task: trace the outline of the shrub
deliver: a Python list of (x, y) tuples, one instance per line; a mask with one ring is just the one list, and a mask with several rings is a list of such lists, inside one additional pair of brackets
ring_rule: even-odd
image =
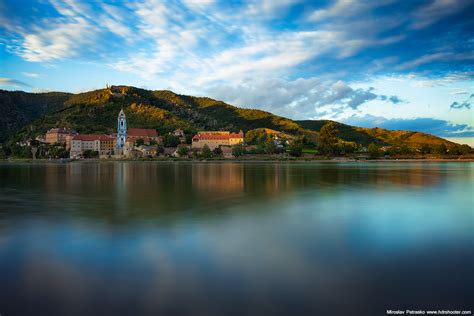
[(382, 152), (378, 145), (371, 143), (368, 147), (368, 152), (370, 156), (370, 158), (377, 158), (381, 156), (382, 154)]
[(300, 157), (302, 153), (303, 145), (299, 143), (294, 143), (289, 146), (289, 154), (294, 157)]
[(235, 157), (239, 157), (243, 155), (244, 153), (244, 149), (242, 145), (241, 144), (237, 144), (232, 147), (232, 155)]
[(208, 144), (204, 145), (201, 151), (201, 158), (208, 159), (212, 157), (212, 153), (208, 145), (206, 145)]

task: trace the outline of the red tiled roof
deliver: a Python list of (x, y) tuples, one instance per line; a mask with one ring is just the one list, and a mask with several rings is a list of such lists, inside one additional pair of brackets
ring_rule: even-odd
[(133, 128), (129, 128), (127, 131), (127, 136), (132, 137), (156, 137), (158, 136), (156, 131), (155, 129), (151, 129)]
[(72, 140), (91, 141), (99, 140), (102, 141), (113, 141), (115, 138), (105, 135), (89, 134), (78, 134), (73, 137)]
[(243, 135), (235, 133), (228, 134), (224, 135), (220, 135), (210, 134), (201, 133), (194, 136), (193, 139), (200, 139), (205, 140), (203, 139), (210, 140), (226, 140), (232, 138), (243, 138)]

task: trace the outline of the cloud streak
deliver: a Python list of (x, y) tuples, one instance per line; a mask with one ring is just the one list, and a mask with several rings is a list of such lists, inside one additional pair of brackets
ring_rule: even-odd
[(10, 78), (0, 77), (0, 86), (12, 87), (19, 88), (31, 88), (32, 86), (22, 81)]

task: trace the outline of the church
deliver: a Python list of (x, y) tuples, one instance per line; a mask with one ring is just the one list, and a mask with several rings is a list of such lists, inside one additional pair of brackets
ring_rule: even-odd
[(126, 116), (122, 108), (118, 115), (116, 145), (116, 155), (129, 157), (138, 139), (142, 139), (144, 144), (149, 144), (153, 141), (157, 142), (161, 142), (161, 140), (157, 133), (156, 129), (131, 128), (127, 129)]

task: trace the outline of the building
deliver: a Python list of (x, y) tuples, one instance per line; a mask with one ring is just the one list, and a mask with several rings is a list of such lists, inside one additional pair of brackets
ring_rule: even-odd
[(234, 158), (234, 156), (232, 152), (232, 148), (231, 147), (223, 146), (221, 148), (222, 152), (222, 156), (225, 158)]
[(77, 133), (74, 129), (68, 128), (52, 128), (46, 132), (45, 139), (45, 143), (52, 144), (57, 143), (66, 144), (66, 137), (68, 136), (72, 136), (77, 135)]
[(122, 108), (118, 116), (117, 135), (116, 148), (115, 153), (119, 155), (123, 154), (123, 150), (127, 139), (127, 134), (126, 117), (124, 112)]
[(232, 133), (228, 131), (202, 131), (193, 137), (192, 142), (192, 148), (200, 149), (206, 145), (212, 150), (218, 147), (223, 146), (231, 146), (239, 144), (243, 144), (244, 138), (244, 134), (241, 130), (239, 133)]
[(116, 139), (113, 137), (105, 135), (83, 134), (79, 134), (72, 137), (71, 141), (70, 158), (77, 158), (82, 157), (84, 151), (89, 150), (98, 152), (100, 156), (109, 156), (113, 154), (116, 147)]
[(154, 129), (131, 128), (130, 128), (127, 132), (127, 142), (134, 143), (139, 139), (142, 139), (144, 142), (144, 144), (150, 144), (150, 141), (154, 140), (158, 143), (161, 142), (161, 137), (159, 137), (156, 130)]
[(170, 134), (174, 136), (179, 138), (181, 143), (186, 143), (186, 139), (184, 131), (181, 129), (177, 129), (175, 130), (171, 133)]

